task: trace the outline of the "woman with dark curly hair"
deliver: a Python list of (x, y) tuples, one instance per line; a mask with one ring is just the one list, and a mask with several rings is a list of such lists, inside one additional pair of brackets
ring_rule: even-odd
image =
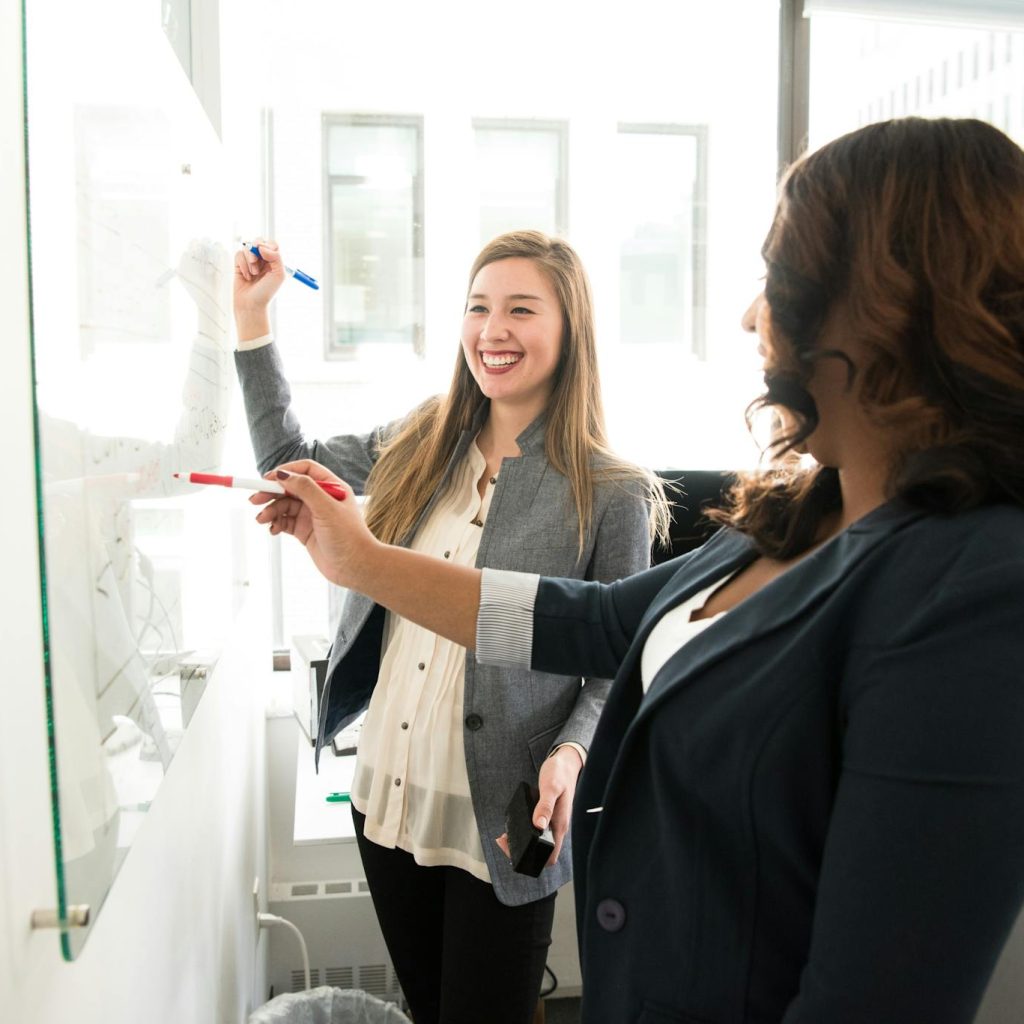
[[(766, 404), (778, 408), (785, 427), (767, 471), (743, 477), (717, 518), (725, 527), (692, 554), (610, 585), (450, 567), (382, 545), (364, 530), (352, 502), (333, 503), (308, 478), (331, 479), (308, 462), (282, 469), (288, 496), (262, 510), (257, 519), (296, 534), (327, 575), (477, 650), (478, 660), (616, 677), (576, 794), (573, 830), (585, 1021), (835, 1024), (969, 1024), (1024, 897), (1024, 152), (999, 131), (978, 121), (906, 119), (868, 126), (825, 146), (789, 171), (763, 252), (768, 267), (764, 299), (752, 311), (766, 356)], [(442, 609), (429, 596), (450, 594)]]

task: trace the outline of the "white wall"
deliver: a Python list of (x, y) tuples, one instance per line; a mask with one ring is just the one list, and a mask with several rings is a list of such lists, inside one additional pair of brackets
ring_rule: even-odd
[[(5, 316), (4, 366), (0, 378), (0, 402), (6, 432), (3, 573), (0, 595), (0, 702), (0, 1018), (21, 1024), (158, 1022), (234, 1024), (245, 1020), (251, 1007), (264, 1000), (263, 940), (258, 942), (252, 906), (253, 877), (266, 878), (266, 788), (260, 671), (270, 666), (260, 644), (239, 644), (226, 653), (78, 960), (63, 962), (56, 933), (29, 929), (31, 911), (56, 905), (42, 650), (34, 480), (24, 192), (20, 3), (0, 1), (0, 233), (4, 240), (0, 300)], [(256, 585), (240, 636), (267, 635), (268, 626), (257, 616), (269, 603)]]

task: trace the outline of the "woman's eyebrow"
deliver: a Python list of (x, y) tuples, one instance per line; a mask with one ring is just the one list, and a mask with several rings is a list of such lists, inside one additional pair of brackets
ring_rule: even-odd
[[(513, 294), (505, 297), (507, 301), (518, 301), (527, 300), (537, 302), (541, 302), (545, 301), (542, 297), (530, 294)], [(489, 297), (482, 293), (474, 293), (469, 296), (469, 300), (485, 300)]]

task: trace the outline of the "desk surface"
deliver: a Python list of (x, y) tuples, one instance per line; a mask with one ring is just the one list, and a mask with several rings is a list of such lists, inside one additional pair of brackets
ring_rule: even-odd
[(334, 755), (329, 746), (321, 752), (319, 775), (315, 773), (312, 745), (300, 738), (297, 754), (295, 804), (293, 842), (297, 845), (306, 845), (354, 842), (355, 834), (348, 802), (331, 803), (325, 798), (335, 792), (349, 792), (354, 774), (356, 757), (352, 755), (340, 757)]

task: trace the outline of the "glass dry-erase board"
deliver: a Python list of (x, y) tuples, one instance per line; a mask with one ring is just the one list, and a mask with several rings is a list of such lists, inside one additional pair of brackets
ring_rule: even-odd
[(202, 714), (203, 690), (215, 682), (218, 658), (245, 594), (247, 515), (232, 492), (175, 482), (174, 471), (220, 468), (235, 381), (229, 348), (230, 260), (222, 244), (230, 235), (222, 147), (162, 27), (159, 4), (112, 0), (97, 4), (54, 0), (25, 4), (30, 256), (45, 655), (58, 890), (56, 902), (63, 952), (69, 960), (78, 954), (175, 758), (192, 716)]

